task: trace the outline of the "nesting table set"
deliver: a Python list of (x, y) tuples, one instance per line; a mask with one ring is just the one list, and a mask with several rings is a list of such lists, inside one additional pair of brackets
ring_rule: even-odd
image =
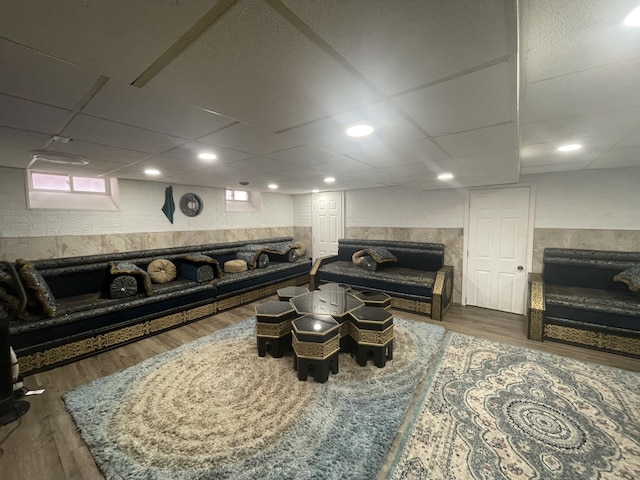
[(311, 291), (304, 287), (286, 287), (277, 291), (279, 301), (270, 301), (256, 307), (256, 332), (258, 355), (264, 357), (268, 351), (274, 358), (280, 358), (293, 348), (294, 366), (299, 380), (306, 380), (309, 374), (318, 382), (326, 382), (330, 373), (338, 374), (338, 353), (345, 352), (354, 355), (359, 366), (366, 366), (369, 358), (373, 358), (374, 364), (380, 368), (384, 367), (387, 359), (391, 360), (393, 355), (393, 316), (388, 310), (391, 299), (385, 293), (371, 291), (353, 292), (348, 286), (334, 283), (320, 285), (319, 290)]

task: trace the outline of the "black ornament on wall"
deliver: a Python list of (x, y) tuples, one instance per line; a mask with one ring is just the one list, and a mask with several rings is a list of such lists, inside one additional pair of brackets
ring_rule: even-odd
[(202, 212), (203, 207), (203, 203), (200, 197), (193, 193), (186, 193), (181, 197), (180, 202), (180, 209), (186, 216), (190, 217), (194, 217), (198, 215)]
[(172, 186), (168, 186), (165, 191), (165, 202), (162, 208), (162, 210), (171, 223), (173, 224), (173, 217), (175, 210), (175, 204), (173, 198), (173, 193)]

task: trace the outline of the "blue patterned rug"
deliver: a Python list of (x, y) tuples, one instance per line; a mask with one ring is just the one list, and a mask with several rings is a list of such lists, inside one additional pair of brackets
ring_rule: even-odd
[(448, 334), (443, 352), (424, 385), (405, 435), (397, 450), (387, 477), (394, 480), (437, 479), (640, 479), (640, 374), (588, 363), (458, 334)]
[(348, 354), (340, 354), (339, 372), (323, 384), (298, 381), (291, 356), (280, 359), (258, 357), (255, 336), (255, 319), (250, 319), (130, 368), (65, 393), (64, 400), (96, 462), (107, 479), (358, 479), (375, 479), (385, 462), (394, 439), (402, 425), (420, 382), (424, 380), (445, 335), (443, 327), (396, 318), (393, 360), (380, 370), (371, 364), (360, 368)]

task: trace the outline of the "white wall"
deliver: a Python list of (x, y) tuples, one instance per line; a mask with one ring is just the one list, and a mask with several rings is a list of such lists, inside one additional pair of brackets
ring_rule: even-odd
[[(166, 217), (161, 209), (164, 203), (166, 183), (125, 180), (119, 180), (120, 200), (120, 211), (113, 212), (54, 210), (28, 210), (26, 206), (24, 170), (0, 168), (0, 237), (29, 237), (67, 235), (115, 234), (122, 233), (178, 231), (231, 229), (236, 228), (291, 227), (294, 223), (294, 196), (269, 193), (262, 193), (262, 211), (254, 213), (226, 213), (225, 208), (225, 195), (223, 189), (178, 185), (173, 185), (173, 195), (176, 206), (173, 225)], [(189, 192), (197, 194), (204, 202), (203, 212), (195, 217), (186, 217), (179, 209), (180, 196)]]
[(536, 201), (535, 228), (609, 229), (630, 230), (640, 230), (640, 167), (602, 170), (590, 170), (523, 176), (522, 182), (529, 182), (536, 186)]

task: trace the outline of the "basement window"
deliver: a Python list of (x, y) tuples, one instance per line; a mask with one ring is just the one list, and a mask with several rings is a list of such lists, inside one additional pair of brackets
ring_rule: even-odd
[(28, 208), (33, 209), (93, 210), (109, 211), (118, 210), (118, 192), (117, 179), (60, 173), (52, 173), (27, 170), (27, 198)]
[(257, 212), (261, 211), (261, 196), (260, 192), (252, 192), (244, 190), (226, 189), (226, 212)]

